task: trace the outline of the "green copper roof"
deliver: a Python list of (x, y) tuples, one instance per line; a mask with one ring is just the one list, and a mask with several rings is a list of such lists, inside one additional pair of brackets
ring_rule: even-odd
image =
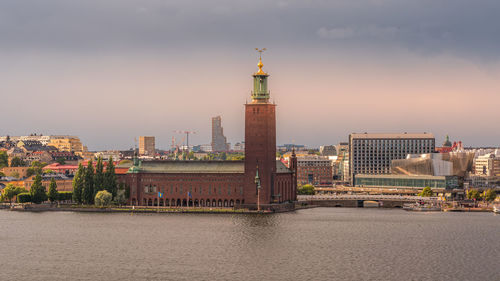
[[(244, 173), (244, 161), (142, 161), (139, 166), (131, 166), (128, 173)], [(281, 161), (276, 161), (277, 169), (277, 173), (292, 173)]]

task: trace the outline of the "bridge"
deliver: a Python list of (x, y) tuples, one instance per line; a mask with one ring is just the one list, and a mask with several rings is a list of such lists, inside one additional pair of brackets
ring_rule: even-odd
[(405, 203), (412, 203), (418, 200), (429, 202), (435, 202), (440, 199), (436, 197), (404, 196), (390, 195), (357, 195), (341, 194), (339, 195), (298, 195), (298, 203), (318, 206), (323, 207), (372, 207), (395, 208), (402, 208)]

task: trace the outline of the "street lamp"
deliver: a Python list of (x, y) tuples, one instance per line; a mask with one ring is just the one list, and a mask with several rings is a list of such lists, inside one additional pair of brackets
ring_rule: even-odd
[(255, 179), (254, 183), (255, 182), (257, 190), (257, 204), (258, 210), (260, 213), (260, 195), (261, 183), (258, 171), (258, 164), (257, 166)]

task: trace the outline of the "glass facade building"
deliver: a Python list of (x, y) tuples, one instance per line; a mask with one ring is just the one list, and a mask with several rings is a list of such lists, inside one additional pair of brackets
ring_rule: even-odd
[(409, 154), (420, 154), (431, 153), (435, 151), (435, 139), (433, 135), (428, 133), (416, 134), (371, 134), (366, 133), (362, 134), (350, 134), (349, 139), (349, 171), (351, 178), (351, 182), (354, 175), (361, 174), (389, 174), (391, 171), (391, 161), (395, 159), (404, 159)]
[(416, 176), (394, 175), (356, 175), (354, 179), (354, 185), (358, 187), (371, 187), (394, 188), (413, 188), (422, 189), (425, 187), (444, 189), (453, 189), (459, 187), (458, 178), (457, 176)]

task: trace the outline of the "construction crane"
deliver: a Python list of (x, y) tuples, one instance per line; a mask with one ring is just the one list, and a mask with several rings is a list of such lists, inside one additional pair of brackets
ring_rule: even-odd
[(196, 134), (196, 131), (187, 131), (175, 130), (172, 132), (176, 133), (183, 134), (187, 135), (185, 136), (186, 138), (186, 144), (187, 150), (189, 153), (189, 135), (192, 134)]

